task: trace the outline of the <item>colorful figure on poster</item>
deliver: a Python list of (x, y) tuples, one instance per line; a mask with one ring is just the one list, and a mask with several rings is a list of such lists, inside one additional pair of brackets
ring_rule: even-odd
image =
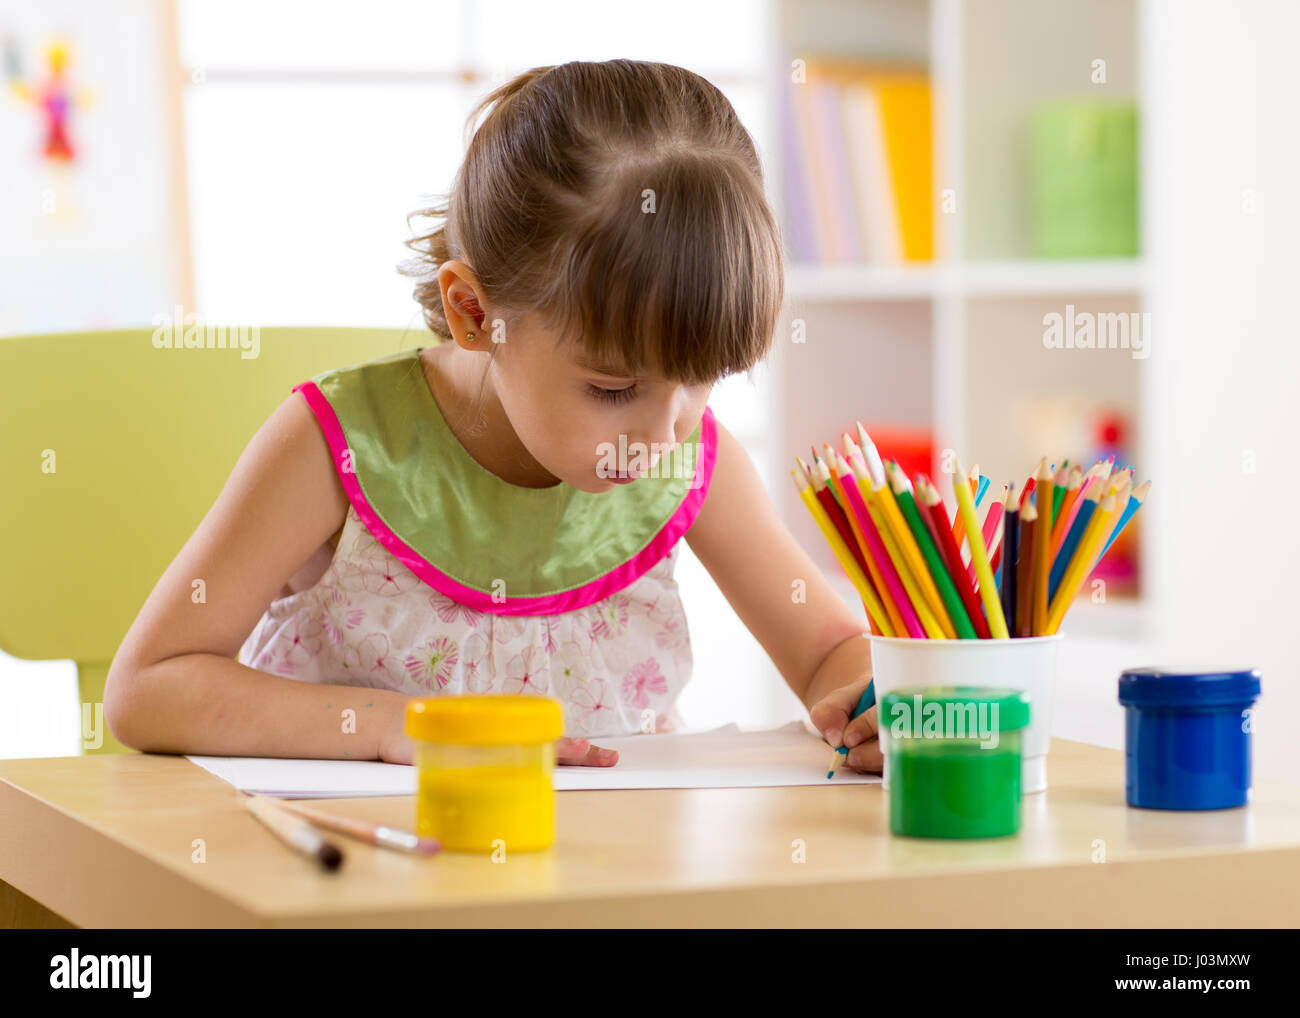
[(69, 79), (70, 52), (68, 43), (63, 38), (55, 38), (46, 48), (47, 77), (35, 83), (24, 80), (21, 63), (16, 46), (12, 39), (7, 39), (5, 45), (5, 71), (12, 91), (22, 100), (33, 104), (45, 118), (42, 155), (52, 163), (71, 164), (76, 160), (76, 152), (71, 139), (69, 125), (72, 109), (87, 107), (92, 100), (90, 91), (80, 90), (74, 95)]

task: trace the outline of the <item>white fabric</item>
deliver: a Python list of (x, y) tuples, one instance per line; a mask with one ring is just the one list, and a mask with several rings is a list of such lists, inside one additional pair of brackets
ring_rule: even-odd
[(313, 587), (274, 600), (240, 650), (238, 660), (255, 668), (298, 680), (389, 689), (412, 695), (523, 693), (550, 696), (563, 703), (567, 736), (611, 736), (680, 729), (683, 723), (673, 704), (690, 678), (692, 659), (686, 618), (673, 573), (680, 545), (628, 587), (581, 609), (555, 615), (511, 616), (482, 612), (460, 605), (423, 582), (374, 538), (351, 506), (332, 564)]

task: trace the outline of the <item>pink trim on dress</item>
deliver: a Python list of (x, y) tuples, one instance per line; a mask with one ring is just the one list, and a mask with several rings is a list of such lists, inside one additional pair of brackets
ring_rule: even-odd
[(336, 470), (348, 498), (363, 523), (376, 539), (423, 581), (460, 604), (489, 613), (503, 615), (547, 615), (568, 612), (595, 603), (632, 584), (671, 551), (693, 523), (703, 505), (710, 483), (716, 459), (717, 427), (711, 409), (706, 405), (701, 422), (701, 434), (694, 478), (696, 483), (655, 537), (631, 559), (607, 573), (579, 587), (553, 595), (534, 597), (505, 597), (502, 601), (450, 578), (416, 552), (383, 522), (361, 489), (356, 473), (344, 473), (339, 467), (348, 443), (332, 405), (313, 381), (296, 384), (291, 391), (301, 391), (322, 428), (334, 460)]

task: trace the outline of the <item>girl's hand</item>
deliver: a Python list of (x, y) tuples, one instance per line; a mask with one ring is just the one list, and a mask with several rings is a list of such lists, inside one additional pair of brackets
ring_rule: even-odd
[[(594, 746), (585, 738), (570, 738), (562, 737), (556, 741), (556, 763), (561, 765), (612, 766), (618, 762), (618, 752)], [(410, 765), (414, 763), (415, 742), (404, 732), (404, 714), (397, 710), (389, 728), (380, 740), (379, 758), (382, 762)]]
[[(617, 751), (604, 749), (591, 745), (587, 739), (560, 738), (556, 744), (556, 763), (561, 765), (614, 766), (618, 759)], [(394, 733), (381, 744), (380, 758), (383, 763), (413, 764), (414, 742), (403, 733)]]
[[(588, 739), (560, 738), (556, 743), (556, 763), (561, 765), (612, 766), (618, 762), (618, 751), (605, 749), (591, 745)], [(414, 761), (414, 741), (403, 732), (393, 732), (381, 743), (380, 758), (382, 762), (411, 765)]]
[(410, 765), (414, 763), (414, 742), (403, 730), (393, 729), (381, 740), (379, 756), (381, 762)]
[(562, 737), (556, 743), (556, 763), (562, 765), (598, 766), (603, 767), (612, 766), (617, 763), (618, 755), (616, 750), (603, 749), (593, 745), (587, 739)]
[(883, 769), (883, 759), (878, 739), (878, 704), (874, 705), (850, 723), (851, 712), (855, 709), (863, 691), (870, 681), (869, 677), (856, 683), (833, 690), (813, 705), (809, 712), (811, 721), (833, 748), (843, 744), (849, 747), (847, 765), (860, 772), (881, 773)]

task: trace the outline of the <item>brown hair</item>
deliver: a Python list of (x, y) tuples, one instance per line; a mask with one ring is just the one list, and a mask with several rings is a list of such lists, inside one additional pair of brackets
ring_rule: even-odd
[(768, 353), (783, 299), (784, 258), (779, 231), (765, 195), (761, 169), (752, 138), (723, 94), (705, 78), (669, 64), (620, 59), (532, 68), (492, 91), (468, 115), (466, 133), (484, 109), (492, 109), (471, 139), (451, 190), (434, 206), (409, 215), (442, 219), (441, 226), (405, 242), (418, 256), (400, 263), (399, 272), (419, 279), (413, 292), (430, 331), (450, 339), (436, 270), (452, 257), (472, 267), (487, 300), (509, 322), (519, 313), (537, 311), (558, 328), (561, 340), (578, 340), (591, 359), (641, 374), (651, 353), (665, 379), (703, 385), (751, 368)]

